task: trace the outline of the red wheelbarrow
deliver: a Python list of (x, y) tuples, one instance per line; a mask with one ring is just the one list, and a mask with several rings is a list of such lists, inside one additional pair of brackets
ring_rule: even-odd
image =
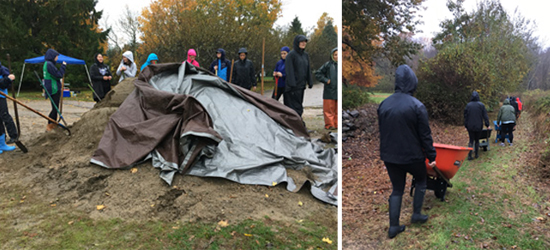
[[(426, 160), (427, 176), (427, 189), (434, 190), (435, 196), (444, 202), (447, 187), (453, 187), (450, 181), (458, 171), (469, 152), (473, 148), (466, 147), (462, 147), (450, 145), (434, 143), (433, 146), (435, 147), (437, 155), (436, 160), (437, 165), (433, 168), (428, 165), (428, 160)], [(410, 195), (413, 196), (413, 191), (415, 187), (416, 183), (415, 179), (413, 178), (410, 191)]]

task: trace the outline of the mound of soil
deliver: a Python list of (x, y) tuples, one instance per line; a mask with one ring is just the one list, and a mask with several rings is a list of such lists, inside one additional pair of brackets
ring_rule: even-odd
[[(89, 163), (92, 155), (97, 147), (109, 118), (134, 88), (133, 79), (128, 79), (115, 86), (109, 94), (70, 127), (73, 136), (68, 137), (61, 129), (46, 133), (39, 130), (40, 135), (25, 143), (30, 151), (25, 155), (19, 150), (2, 154), (0, 158), (0, 188), (8, 188), (12, 185), (26, 185), (29, 190), (48, 201), (55, 201), (58, 207), (64, 206), (88, 212), (92, 218), (120, 218), (128, 220), (198, 221), (211, 222), (218, 221), (222, 219), (237, 222), (250, 218), (255, 219), (262, 219), (266, 216), (278, 221), (314, 220), (325, 226), (337, 228), (337, 208), (315, 199), (309, 192), (309, 187), (302, 188), (298, 193), (287, 192), (285, 184), (270, 187), (240, 184), (218, 178), (202, 178), (191, 176), (176, 176), (171, 187), (159, 177), (159, 171), (153, 168), (150, 162), (146, 162), (131, 170), (111, 170)], [(97, 210), (96, 205), (105, 205), (104, 210)]]

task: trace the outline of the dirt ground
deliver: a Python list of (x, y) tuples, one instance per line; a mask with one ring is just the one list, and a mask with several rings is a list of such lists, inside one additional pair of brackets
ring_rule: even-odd
[[(153, 220), (195, 222), (199, 221), (208, 222), (223, 220), (237, 222), (247, 219), (261, 219), (266, 216), (279, 221), (314, 220), (326, 227), (337, 228), (337, 208), (319, 201), (310, 194), (308, 186), (297, 193), (288, 192), (284, 183), (274, 187), (243, 185), (219, 178), (205, 178), (177, 175), (171, 187), (159, 177), (159, 171), (153, 168), (149, 161), (136, 167), (137, 171), (125, 170), (110, 170), (89, 163), (92, 155), (97, 147), (109, 118), (133, 87), (130, 81), (118, 84), (102, 103), (77, 102), (65, 99), (62, 111), (72, 133), (70, 137), (59, 128), (52, 132), (45, 132), (46, 120), (19, 106), (19, 115), (22, 133), (20, 139), (30, 151), (25, 154), (19, 148), (12, 152), (5, 152), (0, 155), (0, 191), (4, 196), (15, 186), (23, 186), (26, 193), (32, 193), (48, 202), (55, 203), (57, 207), (62, 207), (84, 211), (92, 218), (121, 218), (127, 220)], [(322, 110), (318, 108), (307, 108), (304, 117), (310, 129), (320, 127), (320, 130), (312, 135), (323, 133)], [(25, 101), (25, 103), (46, 115), (50, 108), (48, 101)], [(97, 205), (105, 205), (104, 210), (97, 210)]]

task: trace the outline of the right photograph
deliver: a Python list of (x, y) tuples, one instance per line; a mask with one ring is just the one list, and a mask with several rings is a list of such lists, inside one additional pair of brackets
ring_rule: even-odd
[(535, 0), (514, 1), (502, 0), (404, 0), (398, 1), (376, 0), (359, 1), (342, 0), (342, 46), (341, 50), (342, 72), (342, 145), (342, 249), (550, 249), (550, 146), (550, 43), (549, 39), (550, 17)]

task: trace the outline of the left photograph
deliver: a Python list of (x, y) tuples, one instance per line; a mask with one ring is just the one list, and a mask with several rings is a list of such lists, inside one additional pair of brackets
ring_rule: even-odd
[(338, 119), (339, 61), (338, 36), (341, 30), (341, 1), (255, 0), (250, 1), (162, 0), (109, 1), (105, 0), (10, 1), (0, 0), (3, 11), (0, 20), (0, 113), (0, 245), (7, 249), (78, 249), (82, 248), (119, 249), (338, 249), (338, 158)]

